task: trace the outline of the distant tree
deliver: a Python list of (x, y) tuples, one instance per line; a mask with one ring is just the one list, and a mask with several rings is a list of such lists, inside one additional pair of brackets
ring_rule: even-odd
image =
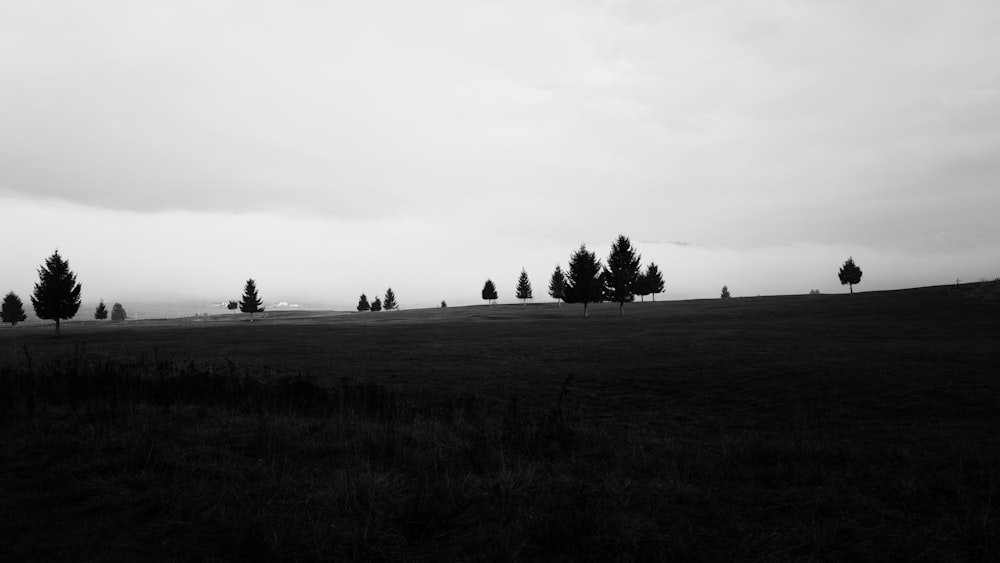
[(523, 268), (518, 280), (516, 288), (516, 297), (522, 300), (522, 304), (526, 304), (526, 299), (532, 299), (532, 287), (526, 272)]
[(647, 279), (645, 273), (640, 272), (638, 279), (636, 283), (634, 294), (640, 296), (640, 300), (644, 302), (644, 297), (650, 294), (649, 287), (648, 289), (649, 284)]
[(234, 300), (230, 300), (227, 304), (227, 309), (234, 312), (239, 308), (239, 304), (238, 302)]
[(27, 317), (23, 308), (23, 303), (19, 297), (11, 291), (4, 297), (0, 311), (0, 322), (5, 323), (10, 323), (12, 328), (19, 322), (25, 321)]
[(588, 315), (588, 304), (602, 302), (606, 294), (606, 283), (602, 271), (602, 266), (595, 253), (588, 251), (584, 244), (572, 254), (569, 263), (569, 271), (564, 289), (563, 300), (568, 303), (583, 303), (585, 319)]
[(561, 305), (564, 295), (566, 281), (566, 277), (560, 266), (557, 264), (550, 279), (549, 286), (549, 295)]
[(809, 291), (809, 295), (819, 295), (821, 294), (820, 290), (816, 289), (812, 289)]
[(126, 312), (124, 308), (120, 303), (117, 302), (113, 304), (111, 312), (111, 318), (112, 322), (123, 322), (126, 320), (127, 316)]
[(634, 301), (634, 297), (640, 277), (640, 266), (641, 256), (637, 255), (628, 238), (620, 234), (613, 244), (604, 272), (604, 276), (607, 284), (607, 298), (611, 301), (618, 302), (620, 307), (619, 312), (622, 317), (624, 303)]
[(388, 288), (385, 294), (385, 297), (383, 303), (383, 310), (390, 311), (398, 309), (398, 304), (396, 298), (392, 289)]
[(56, 320), (56, 335), (60, 335), (60, 321), (73, 318), (78, 311), (81, 303), (80, 297), (82, 286), (76, 282), (76, 275), (70, 270), (69, 263), (63, 260), (56, 249), (53, 255), (46, 259), (45, 265), (38, 270), (39, 282), (34, 285), (34, 290), (31, 301), (37, 317), (46, 320)]
[(445, 300), (442, 300), (440, 304), (440, 307), (443, 308), (447, 308), (447, 304)]
[(374, 312), (378, 312), (382, 310), (383, 306), (382, 302), (378, 296), (377, 295), (375, 299), (371, 304), (371, 311)]
[(264, 307), (262, 307), (262, 301), (258, 296), (255, 281), (251, 278), (246, 282), (243, 296), (239, 304), (239, 308), (241, 312), (251, 314), (251, 323), (253, 320), (252, 314), (264, 312)]
[(360, 312), (369, 311), (371, 308), (367, 298), (366, 294), (362, 294), (359, 299), (357, 307), (357, 311)]
[(723, 298), (730, 298), (731, 296), (727, 286), (725, 284), (722, 288), (720, 297)]
[(97, 320), (104, 320), (108, 318), (108, 311), (102, 299), (95, 310), (94, 317)]
[(848, 259), (840, 269), (838, 273), (839, 279), (842, 285), (849, 285), (850, 293), (853, 293), (853, 285), (860, 283), (862, 276), (862, 270), (853, 262), (853, 257), (849, 257)]
[(655, 303), (655, 295), (664, 291), (665, 284), (657, 265), (651, 262), (648, 266), (646, 271), (642, 277), (642, 288), (646, 295), (652, 295), (652, 299)]
[(498, 294), (495, 286), (491, 279), (487, 279), (485, 283), (481, 292), (482, 299), (487, 300), (489, 305), (494, 300), (498, 299)]

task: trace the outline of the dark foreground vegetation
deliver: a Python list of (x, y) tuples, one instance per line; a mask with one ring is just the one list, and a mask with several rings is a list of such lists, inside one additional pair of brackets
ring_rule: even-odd
[(1000, 322), (996, 283), (893, 292), (634, 304), (630, 317), (618, 318), (618, 304), (591, 305), (590, 320), (564, 305), (432, 309), (381, 316), (272, 316), (251, 322), (216, 320), (96, 327), (65, 324), (62, 339), (26, 326), (0, 333), (0, 560), (709, 560), (1000, 560), (1000, 380)]

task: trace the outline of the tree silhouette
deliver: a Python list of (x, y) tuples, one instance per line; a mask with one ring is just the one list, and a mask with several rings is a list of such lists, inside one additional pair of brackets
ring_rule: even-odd
[(371, 308), (368, 301), (366, 294), (361, 294), (357, 307), (357, 311), (360, 312), (369, 311)]
[(588, 315), (588, 304), (602, 302), (606, 294), (606, 284), (601, 271), (602, 266), (595, 253), (586, 250), (585, 245), (581, 245), (579, 249), (572, 254), (569, 263), (569, 271), (564, 289), (563, 300), (568, 303), (583, 303), (585, 319)]
[(720, 297), (723, 298), (730, 298), (731, 296), (728, 288), (725, 284), (722, 288)]
[(566, 281), (566, 277), (558, 264), (557, 264), (550, 279), (549, 286), (549, 295), (555, 299), (560, 306), (564, 296)]
[(483, 299), (488, 301), (488, 306), (494, 300), (498, 299), (498, 294), (495, 286), (491, 279), (487, 279), (485, 283), (481, 292), (482, 298)]
[(526, 299), (532, 299), (532, 287), (526, 272), (523, 268), (519, 277), (516, 288), (516, 297), (522, 300), (522, 305), (526, 304)]
[(378, 312), (382, 310), (383, 306), (382, 302), (378, 296), (377, 295), (375, 299), (371, 304), (371, 311), (374, 312)]
[(665, 284), (657, 265), (651, 262), (648, 266), (645, 274), (643, 274), (642, 279), (643, 291), (652, 296), (652, 299), (655, 303), (655, 295), (664, 291)]
[(255, 280), (251, 279), (247, 280), (242, 298), (238, 305), (241, 312), (250, 314), (251, 323), (253, 320), (252, 314), (264, 312), (264, 307), (262, 307), (262, 301), (258, 296)]
[(628, 238), (620, 234), (617, 239), (612, 245), (612, 249), (607, 261), (607, 266), (604, 270), (604, 275), (607, 285), (607, 298), (611, 301), (618, 302), (620, 306), (619, 313), (622, 318), (624, 303), (634, 301), (635, 291), (640, 278), (640, 266), (641, 256), (637, 255)]
[(5, 323), (10, 323), (12, 328), (19, 322), (25, 321), (27, 317), (23, 308), (23, 303), (19, 297), (11, 291), (4, 298), (0, 310), (0, 322)]
[(60, 335), (60, 321), (73, 318), (78, 311), (81, 303), (80, 297), (82, 286), (76, 282), (76, 275), (70, 270), (69, 263), (63, 260), (56, 249), (53, 255), (46, 259), (45, 265), (38, 269), (39, 282), (34, 285), (34, 290), (31, 301), (37, 317), (44, 320), (56, 320), (56, 335)]
[(238, 302), (234, 300), (230, 300), (227, 304), (227, 309), (235, 312), (235, 310), (239, 308), (239, 304)]
[(97, 320), (104, 320), (108, 318), (108, 311), (102, 299), (99, 303), (95, 310), (94, 317)]
[(120, 303), (117, 302), (113, 304), (111, 312), (111, 318), (112, 322), (123, 322), (126, 320), (127, 316), (126, 312), (124, 308)]
[(849, 257), (848, 259), (840, 269), (838, 275), (840, 281), (842, 285), (849, 285), (850, 293), (853, 293), (853, 285), (860, 283), (862, 276), (862, 270), (853, 262), (853, 257)]
[(388, 288), (385, 294), (385, 297), (383, 303), (383, 310), (390, 311), (398, 309), (398, 303), (396, 302), (396, 298), (392, 289)]

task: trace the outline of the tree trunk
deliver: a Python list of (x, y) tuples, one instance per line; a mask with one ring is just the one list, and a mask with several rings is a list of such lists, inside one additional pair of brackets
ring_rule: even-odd
[(850, 293), (853, 294), (853, 284), (849, 284)]
[(623, 308), (624, 302), (620, 302), (620, 318), (624, 317), (623, 316)]
[(588, 303), (586, 302), (584, 302), (584, 317), (587, 318), (588, 318)]
[(58, 317), (55, 319), (56, 323), (56, 336), (59, 336), (60, 334), (60, 320)]

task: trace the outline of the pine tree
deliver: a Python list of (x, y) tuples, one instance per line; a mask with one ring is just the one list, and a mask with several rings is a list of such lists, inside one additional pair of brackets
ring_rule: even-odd
[(241, 312), (250, 314), (251, 323), (253, 320), (253, 313), (260, 313), (266, 310), (262, 306), (263, 301), (258, 296), (255, 280), (251, 279), (247, 280), (242, 298), (238, 305)]
[(863, 271), (853, 262), (853, 257), (849, 257), (849, 258), (840, 269), (838, 273), (839, 279), (842, 285), (849, 284), (850, 293), (853, 293), (853, 285), (860, 283)]
[(102, 299), (99, 303), (95, 310), (94, 317), (97, 320), (104, 320), (108, 318), (108, 311)]
[(588, 315), (588, 304), (602, 302), (606, 294), (606, 285), (601, 264), (595, 253), (587, 251), (584, 244), (572, 254), (569, 263), (569, 271), (564, 289), (563, 300), (568, 303), (583, 303), (585, 319)]
[(357, 307), (357, 311), (360, 312), (369, 311), (371, 308), (369, 304), (367, 296), (365, 294), (361, 294)]
[(566, 277), (558, 264), (557, 264), (549, 282), (549, 295), (556, 300), (560, 306), (564, 296), (566, 281)]
[(398, 309), (398, 303), (396, 302), (396, 298), (392, 289), (388, 288), (385, 294), (385, 297), (383, 301), (383, 310), (390, 311)]
[(607, 282), (608, 300), (618, 302), (620, 306), (619, 312), (622, 317), (624, 303), (634, 301), (634, 296), (640, 276), (640, 268), (641, 256), (637, 255), (628, 238), (620, 234), (617, 239), (612, 245), (612, 249), (607, 261), (607, 266), (604, 270), (604, 276)]
[(729, 291), (727, 286), (725, 284), (722, 288), (720, 297), (725, 299), (726, 298), (731, 298), (730, 291)]
[(655, 295), (664, 291), (665, 284), (657, 265), (651, 262), (648, 266), (645, 274), (643, 274), (643, 291), (652, 296), (652, 300), (655, 302)]
[(27, 317), (23, 308), (23, 303), (19, 297), (12, 290), (4, 298), (0, 310), (0, 322), (5, 323), (10, 323), (12, 328), (19, 322), (25, 321)]
[(375, 299), (371, 304), (371, 311), (373, 312), (377, 312), (381, 311), (383, 307), (382, 302), (378, 296), (377, 295)]
[(126, 312), (124, 308), (120, 303), (117, 302), (113, 304), (111, 312), (111, 318), (112, 322), (123, 322), (126, 320), (127, 316)]
[(488, 306), (494, 300), (498, 299), (497, 291), (495, 286), (491, 279), (487, 279), (483, 287), (481, 294), (483, 299), (488, 301)]
[(38, 270), (39, 282), (34, 285), (34, 290), (31, 301), (37, 317), (44, 320), (56, 320), (56, 335), (60, 335), (60, 321), (73, 318), (78, 311), (81, 303), (81, 294), (82, 286), (76, 282), (76, 275), (70, 270), (69, 263), (63, 260), (56, 249), (53, 255), (46, 259), (45, 265)]
[(522, 300), (522, 305), (526, 304), (526, 299), (532, 299), (532, 288), (526, 271), (523, 268), (518, 280), (516, 288), (516, 297)]

